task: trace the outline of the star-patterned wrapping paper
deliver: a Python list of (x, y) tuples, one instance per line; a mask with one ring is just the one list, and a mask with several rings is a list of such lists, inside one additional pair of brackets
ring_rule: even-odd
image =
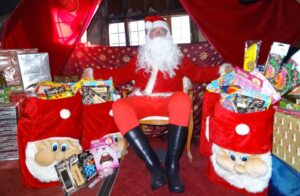
[(300, 141), (299, 143), (300, 137), (300, 118), (290, 115), (278, 112), (276, 112), (274, 117), (273, 138), (273, 142), (272, 153), (299, 172), (300, 172)]

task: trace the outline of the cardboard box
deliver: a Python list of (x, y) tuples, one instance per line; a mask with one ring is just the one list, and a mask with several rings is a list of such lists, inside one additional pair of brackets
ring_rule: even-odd
[(288, 164), (299, 172), (300, 172), (300, 118), (298, 118), (294, 116), (285, 114), (278, 112), (276, 112), (274, 117), (273, 138), (273, 146), (272, 153)]

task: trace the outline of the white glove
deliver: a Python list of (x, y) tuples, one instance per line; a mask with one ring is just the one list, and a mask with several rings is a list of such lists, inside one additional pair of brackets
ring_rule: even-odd
[(85, 68), (81, 77), (82, 80), (83, 78), (86, 79), (93, 79), (94, 78), (93, 69), (91, 68)]

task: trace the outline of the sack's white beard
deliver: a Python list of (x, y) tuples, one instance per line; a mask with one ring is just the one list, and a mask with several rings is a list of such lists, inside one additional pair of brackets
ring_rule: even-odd
[(55, 161), (50, 165), (46, 167), (41, 166), (38, 164), (36, 162), (34, 157), (37, 152), (36, 146), (35, 146), (34, 142), (28, 142), (25, 153), (26, 153), (26, 158), (25, 162), (27, 167), (29, 171), (32, 175), (34, 177), (40, 181), (43, 182), (49, 182), (58, 181), (58, 176), (56, 171), (54, 165), (58, 163), (58, 161)]
[(169, 34), (164, 37), (159, 37), (151, 39), (147, 35), (146, 40), (146, 44), (140, 47), (138, 57), (138, 65), (137, 69), (145, 69), (146, 72), (150, 72), (152, 67), (156, 67), (167, 76), (171, 77), (175, 76), (174, 68), (175, 69), (177, 69), (182, 59), (183, 55), (181, 51), (178, 47), (173, 41), (171, 36)]
[(263, 154), (261, 157), (267, 164), (269, 169), (266, 175), (260, 177), (256, 177), (256, 178), (252, 177), (247, 174), (242, 174), (242, 175), (235, 172), (231, 172), (226, 170), (217, 163), (216, 160), (217, 152), (220, 147), (218, 145), (214, 144), (213, 143), (212, 150), (213, 154), (210, 158), (212, 162), (213, 167), (215, 171), (220, 177), (224, 179), (232, 185), (236, 187), (241, 189), (245, 189), (249, 192), (254, 193), (262, 192), (268, 185), (271, 175), (272, 171), (271, 170), (272, 166), (271, 165), (271, 157), (270, 153)]

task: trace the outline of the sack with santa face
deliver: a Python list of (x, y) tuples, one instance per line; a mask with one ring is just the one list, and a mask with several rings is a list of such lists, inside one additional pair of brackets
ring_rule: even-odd
[(81, 117), (82, 112), (81, 95), (78, 94), (74, 96), (67, 98), (52, 100), (42, 100), (34, 97), (26, 99), (24, 105), (24, 112), (18, 123), (18, 138), (19, 158), (22, 181), (26, 187), (37, 188), (45, 188), (57, 185), (59, 184), (57, 174), (54, 165), (63, 160), (75, 154), (81, 153), (82, 149), (79, 140), (81, 137), (82, 128)]
[(209, 119), (209, 128), (208, 132), (211, 151), (210, 161), (208, 163), (207, 176), (214, 182), (246, 194), (266, 195), (272, 171), (271, 160), (271, 152), (274, 109), (271, 109), (261, 112), (248, 113), (244, 114), (232, 112), (222, 107), (217, 100), (215, 104), (213, 115)]

